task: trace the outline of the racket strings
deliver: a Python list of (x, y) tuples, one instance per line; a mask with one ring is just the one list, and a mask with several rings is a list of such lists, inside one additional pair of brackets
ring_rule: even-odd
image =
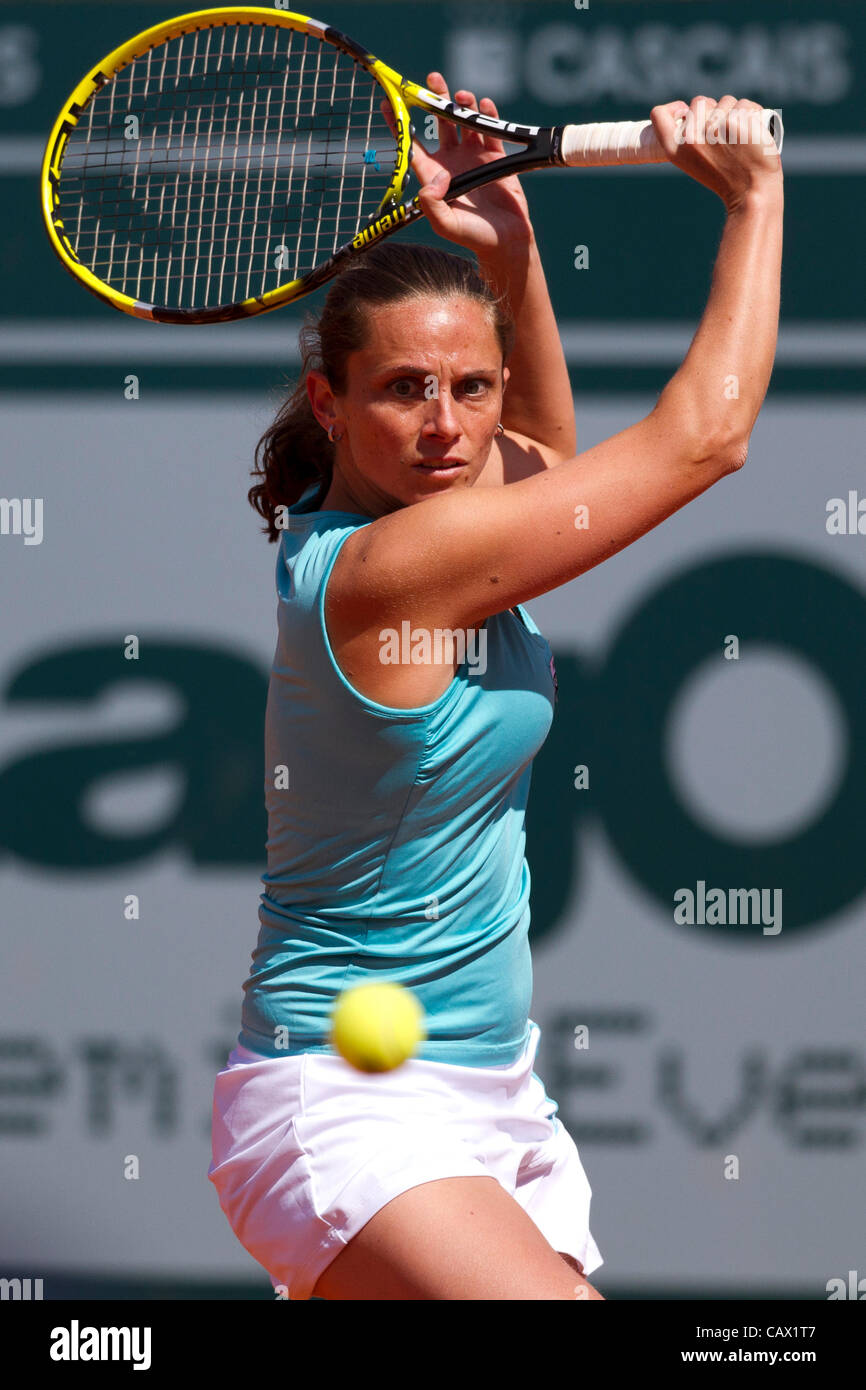
[(270, 25), (240, 23), (212, 26), (173, 38), (134, 59), (95, 94), (68, 138), (57, 189), (57, 214), (80, 262), (104, 282), (141, 302), (172, 308), (211, 308), (258, 296), (309, 273), (350, 239), (376, 212), (398, 162), (396, 142), (379, 108), (384, 91), (364, 68), (334, 46), (298, 31)]

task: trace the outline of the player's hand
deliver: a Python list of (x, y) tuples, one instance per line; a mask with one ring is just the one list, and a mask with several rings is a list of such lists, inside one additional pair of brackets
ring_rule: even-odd
[[(690, 105), (677, 101), (652, 108), (651, 119), (657, 136), (671, 162), (717, 194), (730, 212), (739, 205), (750, 190), (781, 183), (782, 174), (781, 160), (773, 138), (763, 127), (757, 113), (762, 109), (757, 103), (727, 95), (718, 102), (705, 96), (694, 97)], [(677, 120), (685, 117), (685, 127), (678, 133)]]
[[(532, 229), (528, 206), (517, 175), (511, 175), (474, 190), (449, 204), (443, 201), (451, 176), (490, 162), (506, 153), (502, 141), (488, 133), (454, 125), (444, 120), (438, 122), (439, 147), (430, 152), (417, 137), (413, 142), (411, 167), (421, 186), (418, 197), (427, 220), (438, 235), (477, 253), (489, 253), (532, 239)], [(484, 97), (478, 105), (474, 94), (461, 88), (452, 100), (469, 109), (498, 119), (498, 111), (492, 99)], [(427, 87), (439, 95), (451, 100), (446, 80), (435, 70), (427, 75)], [(394, 128), (389, 104), (383, 103), (382, 109), (393, 132)], [(426, 120), (427, 113), (414, 112), (415, 123)], [(447, 176), (434, 183), (436, 176), (443, 173)]]

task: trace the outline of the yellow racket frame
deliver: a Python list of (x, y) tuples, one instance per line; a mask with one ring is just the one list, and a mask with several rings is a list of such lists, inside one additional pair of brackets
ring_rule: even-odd
[[(406, 98), (434, 112), (445, 104), (443, 98), (406, 79), (330, 25), (301, 14), (274, 8), (243, 6), (199, 10), (156, 24), (112, 51), (79, 82), (63, 106), (50, 134), (41, 169), (41, 201), (44, 220), (53, 248), (66, 269), (94, 294), (120, 311), (150, 321), (160, 316), (160, 309), (128, 296), (101, 281), (81, 263), (67, 236), (58, 211), (57, 186), (69, 137), (95, 93), (122, 68), (154, 47), (174, 37), (213, 25), (254, 22), (316, 35), (360, 62), (384, 89), (391, 103), (397, 126), (397, 156), (392, 178), (370, 225), (360, 229), (352, 244), (358, 248), (369, 244), (406, 217), (399, 201), (409, 170), (412, 142), (412, 129)], [(305, 291), (316, 270), (275, 289), (231, 306), (230, 318), (267, 312), (287, 303)], [(196, 322), (197, 311), (170, 311), (177, 321)], [(214, 321), (215, 310), (201, 311), (200, 321)]]

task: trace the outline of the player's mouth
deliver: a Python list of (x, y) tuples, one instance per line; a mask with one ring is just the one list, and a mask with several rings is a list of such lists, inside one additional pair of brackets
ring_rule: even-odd
[(459, 459), (447, 459), (428, 460), (412, 465), (412, 467), (433, 477), (444, 477), (454, 475), (467, 466), (466, 461)]

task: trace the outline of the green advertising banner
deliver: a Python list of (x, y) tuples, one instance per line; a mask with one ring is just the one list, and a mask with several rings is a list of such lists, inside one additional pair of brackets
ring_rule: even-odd
[[(453, 87), (493, 96), (503, 117), (536, 124), (647, 117), (653, 105), (677, 98), (735, 93), (781, 111), (785, 128), (786, 238), (780, 345), (772, 391), (859, 391), (866, 385), (866, 333), (862, 320), (866, 275), (859, 242), (866, 149), (862, 107), (866, 45), (866, 8), (844, 0), (731, 3), (536, 3), (517, 4), (345, 3), (323, 3), (320, 17), (345, 31), (405, 75), (423, 82), (432, 69), (441, 70)], [(0, 242), (3, 248), (4, 292), (0, 323), (0, 387), (49, 390), (114, 389), (118, 362), (147, 371), (161, 389), (258, 389), (279, 384), (293, 366), (294, 339), (303, 309), (320, 305), (324, 292), (256, 323), (174, 331), (122, 319), (76, 284), (53, 256), (41, 219), (37, 173), (49, 130), (62, 103), (82, 75), (119, 43), (159, 20), (184, 10), (177, 4), (11, 4), (0, 11)], [(680, 361), (704, 304), (724, 213), (718, 200), (669, 165), (645, 169), (535, 171), (524, 178), (576, 391), (659, 390)], [(423, 223), (400, 235), (429, 241), (433, 235)], [(427, 139), (426, 124), (418, 121), (418, 139)]]

